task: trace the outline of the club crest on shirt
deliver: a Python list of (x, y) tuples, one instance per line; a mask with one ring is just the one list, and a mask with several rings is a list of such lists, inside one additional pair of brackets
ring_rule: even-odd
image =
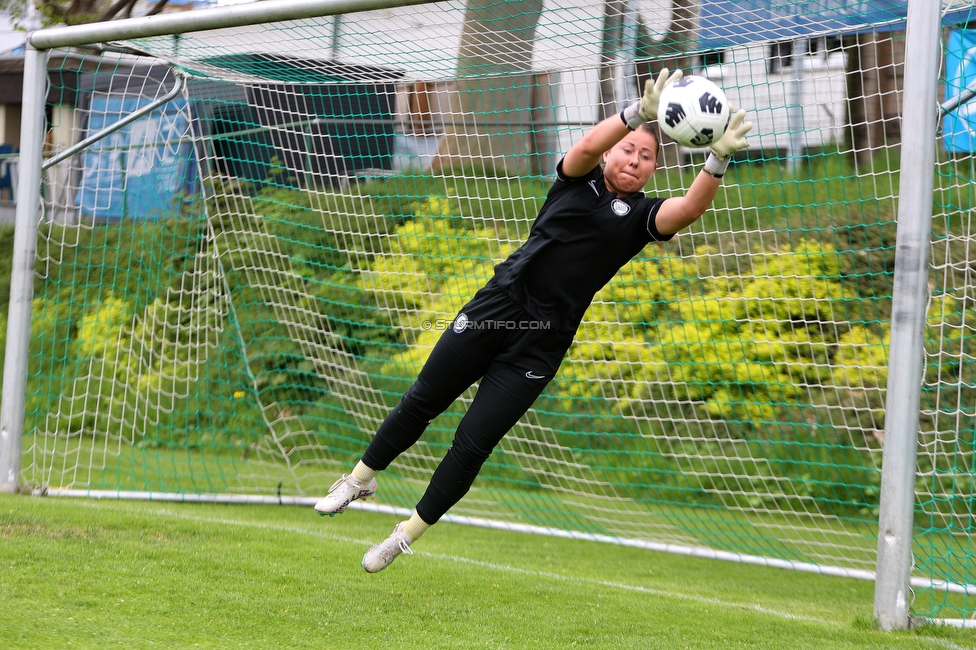
[(453, 331), (459, 334), (465, 331), (467, 327), (469, 320), (467, 316), (464, 312), (460, 312), (456, 318), (452, 326)]
[(611, 208), (614, 213), (619, 216), (625, 216), (631, 210), (631, 206), (627, 203), (619, 199), (614, 199), (611, 203)]

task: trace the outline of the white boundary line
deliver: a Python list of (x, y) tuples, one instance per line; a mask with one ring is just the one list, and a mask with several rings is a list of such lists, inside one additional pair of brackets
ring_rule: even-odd
[[(563, 538), (600, 542), (700, 558), (712, 559), (861, 580), (875, 581), (875, 573), (871, 571), (764, 557), (700, 547), (621, 538), (533, 525), (511, 523), (487, 519), (447, 514), (440, 521), (484, 528)], [(109, 490), (87, 490), (50, 488), (37, 493), (46, 496), (190, 503), (284, 505), (312, 506), (319, 500), (313, 497), (271, 496), (221, 494), (190, 494)], [(976, 596), (976, 584), (963, 584), (920, 577), (911, 577), (911, 586), (916, 589), (928, 589)], [(407, 517), (413, 513), (411, 509), (373, 503), (354, 502), (347, 506), (351, 509)], [(965, 626), (966, 622), (954, 623), (955, 619), (937, 619), (940, 624)], [(976, 627), (976, 621), (969, 624)]]

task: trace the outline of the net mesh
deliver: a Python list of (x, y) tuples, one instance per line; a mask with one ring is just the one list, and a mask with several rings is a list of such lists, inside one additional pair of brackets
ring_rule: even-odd
[[(667, 245), (650, 245), (597, 295), (555, 380), (495, 451), (455, 515), (869, 571), (874, 569), (895, 234), (905, 3), (732, 1), (487, 2), (471, 0), (125, 42), (128, 54), (74, 52), (53, 57), (48, 146), (54, 153), (102, 129), (187, 81), (181, 96), (47, 171), (36, 271), (22, 481), (38, 488), (319, 496), (353, 464), (460, 308), (526, 238), (561, 156), (595, 121), (619, 111), (663, 64), (713, 78), (755, 125), (748, 152), (733, 163), (711, 211)], [(969, 585), (973, 490), (973, 281), (970, 268), (973, 127), (964, 106), (943, 123), (918, 475), (916, 567), (917, 575)], [(412, 508), (449, 444), (476, 386), (430, 426), (423, 439), (381, 476), (380, 502)], [(944, 7), (945, 96), (972, 82), (972, 2), (950, 2)], [(669, 143), (646, 193), (665, 197), (683, 194), (702, 163), (702, 154)], [(914, 604), (919, 615), (969, 615), (965, 597), (926, 589)]]

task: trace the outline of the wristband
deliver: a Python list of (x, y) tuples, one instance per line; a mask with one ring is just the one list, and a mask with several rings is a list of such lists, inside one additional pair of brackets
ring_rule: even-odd
[(640, 102), (638, 101), (626, 107), (620, 114), (620, 116), (625, 125), (632, 131), (637, 129), (637, 128), (646, 121), (640, 116)]
[(731, 157), (721, 158), (712, 151), (706, 160), (703, 169), (703, 171), (716, 178), (722, 178), (726, 171), (731, 161)]

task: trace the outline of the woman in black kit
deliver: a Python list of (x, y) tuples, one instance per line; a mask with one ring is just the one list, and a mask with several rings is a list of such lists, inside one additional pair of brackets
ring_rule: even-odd
[(371, 574), (384, 569), (402, 553), (411, 554), (410, 545), (465, 495), (495, 446), (526, 412), (554, 376), (593, 297), (624, 265), (651, 241), (665, 241), (700, 217), (713, 201), (732, 154), (748, 146), (744, 136), (751, 127), (741, 110), (734, 114), (724, 135), (713, 146), (706, 163), (684, 196), (665, 199), (645, 197), (641, 191), (657, 167), (660, 137), (648, 122), (655, 119), (662, 89), (682, 76), (680, 69), (670, 76), (665, 68), (655, 82), (647, 81), (643, 98), (616, 115), (597, 123), (557, 164), (555, 181), (525, 243), (495, 268), (495, 276), (468, 302), (436, 344), (417, 379), (386, 418), (350, 475), (343, 475), (314, 509), (321, 514), (336, 515), (354, 500), (372, 496), (376, 490), (375, 475), (418, 440), (431, 420), (449, 407), (472, 384), (480, 379), (479, 390), (457, 428), (452, 446), (436, 470), (411, 519), (397, 524), (391, 536), (366, 552), (361, 565)]

